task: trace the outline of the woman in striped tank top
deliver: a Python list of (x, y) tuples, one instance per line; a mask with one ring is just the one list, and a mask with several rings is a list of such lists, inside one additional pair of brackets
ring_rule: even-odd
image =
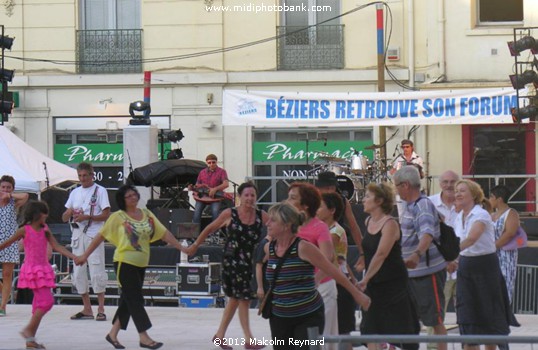
[[(314, 273), (315, 266), (333, 278), (350, 292), (357, 303), (367, 310), (371, 300), (353, 285), (340, 270), (325, 257), (315, 245), (296, 237), (297, 230), (304, 220), (304, 214), (298, 212), (296, 208), (287, 203), (279, 203), (270, 208), (267, 229), (273, 240), (264, 247), (269, 256), (266, 278), (273, 287), (272, 314), (270, 318), (270, 325), (272, 337), (275, 342), (274, 349), (290, 349), (299, 348), (300, 341), (308, 340), (307, 329), (311, 327), (318, 327), (321, 334), (324, 327), (324, 306), (320, 295), (316, 289)], [(280, 259), (285, 256), (289, 248), (290, 250), (285, 259), (275, 281), (273, 281), (275, 269)], [(293, 343), (290, 338), (298, 342)]]

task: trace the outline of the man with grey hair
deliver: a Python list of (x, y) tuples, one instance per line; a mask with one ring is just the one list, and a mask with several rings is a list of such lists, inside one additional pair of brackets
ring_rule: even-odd
[[(429, 198), (435, 206), (437, 210), (442, 216), (446, 224), (455, 228), (455, 220), (457, 215), (457, 211), (455, 205), (455, 185), (459, 178), (458, 174), (451, 170), (447, 170), (440, 175), (439, 180), (439, 184), (441, 189), (440, 193), (430, 196)], [(446, 312), (450, 299), (454, 297), (455, 302), (456, 280), (457, 261), (447, 263), (447, 269), (448, 275), (444, 290), (445, 300), (445, 312)]]
[[(400, 222), (402, 234), (402, 256), (408, 269), (410, 290), (416, 306), (419, 317), (424, 325), (432, 327), (435, 335), (446, 335), (447, 331), (444, 325), (444, 296), (443, 291), (446, 279), (446, 262), (432, 242), (434, 238), (439, 242), (440, 234), (438, 213), (433, 203), (420, 192), (420, 177), (419, 172), (415, 166), (404, 166), (393, 175), (393, 182), (401, 199), (406, 203), (405, 208), (400, 215)], [(437, 350), (447, 350), (447, 343), (437, 343)]]

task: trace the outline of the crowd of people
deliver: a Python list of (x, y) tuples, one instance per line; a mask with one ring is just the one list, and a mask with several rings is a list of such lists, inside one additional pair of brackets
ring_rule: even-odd
[[(149, 262), (151, 242), (162, 240), (179, 251), (193, 256), (211, 233), (223, 228), (226, 232), (222, 264), (222, 288), (227, 299), (220, 324), (212, 339), (223, 349), (233, 348), (223, 340), (237, 310), (245, 339), (254, 339), (249, 324), (249, 310), (252, 298), (271, 296), (269, 322), (272, 338), (308, 340), (307, 328), (316, 326), (323, 335), (346, 335), (355, 330), (357, 307), (363, 311), (359, 330), (364, 335), (419, 334), (421, 323), (437, 335), (447, 334), (444, 322), (449, 300), (454, 299), (460, 335), (508, 335), (511, 327), (518, 325), (509, 305), (513, 299), (518, 249), (503, 249), (515, 236), (519, 226), (519, 214), (507, 205), (511, 192), (504, 186), (493, 187), (487, 199), (477, 182), (462, 179), (453, 171), (444, 171), (439, 178), (441, 193), (428, 197), (421, 191), (422, 161), (413, 151), (413, 143), (404, 139), (405, 152), (392, 173), (391, 182), (367, 185), (362, 205), (368, 216), (365, 222), (366, 231), (362, 233), (352, 212), (350, 202), (339, 193), (335, 173), (320, 173), (315, 185), (304, 182), (294, 182), (288, 187), (288, 199), (272, 206), (267, 212), (257, 207), (258, 190), (252, 182), (239, 185), (237, 202), (233, 207), (220, 210), (219, 201), (210, 202), (213, 218), (189, 247), (183, 247), (151, 211), (139, 207), (140, 195), (135, 187), (128, 184), (119, 188), (115, 197), (119, 210), (111, 214), (107, 191), (93, 181), (93, 166), (88, 163), (80, 163), (77, 168), (80, 186), (70, 193), (62, 219), (72, 227), (71, 251), (57, 243), (47, 225), (48, 207), (43, 201), (28, 201), (28, 194), (14, 193), (15, 181), (11, 176), (0, 177), (0, 262), (3, 268), (2, 302), (0, 316), (6, 316), (14, 265), (19, 263), (19, 249), (16, 242), (24, 239), (25, 259), (20, 271), (18, 286), (32, 289), (34, 296), (31, 319), (22, 332), (27, 348), (38, 349), (45, 347), (34, 339), (41, 319), (53, 306), (51, 290), (54, 286), (54, 275), (48, 261), (48, 246), (74, 260), (73, 283), (82, 300), (83, 309), (70, 318), (74, 320), (94, 319), (105, 322), (104, 294), (108, 277), (105, 271), (104, 241), (109, 241), (115, 248), (113, 262), (121, 293), (118, 306), (105, 340), (116, 349), (124, 349), (118, 338), (119, 330), (125, 330), (131, 317), (139, 335), (140, 348), (158, 349), (164, 345), (149, 336), (148, 331), (152, 325), (144, 306), (142, 290), (145, 272)], [(216, 165), (217, 157), (211, 153), (206, 159), (208, 167), (201, 172), (197, 182), (191, 189), (212, 199), (228, 187), (227, 172)], [(455, 261), (446, 261), (433, 241), (440, 242), (440, 220), (453, 227), (460, 240), (460, 255)], [(353, 239), (360, 257), (353, 267), (348, 262), (348, 239)], [(90, 286), (97, 295), (98, 304), (95, 318), (89, 298)], [(194, 221), (199, 223), (206, 202), (197, 201)], [(418, 348), (418, 343), (390, 345), (412, 350)], [(24, 206), (22, 226), (17, 224), (17, 210)], [(263, 345), (247, 342), (245, 349), (262, 349)], [(398, 207), (398, 217), (393, 216), (397, 198), (403, 204)], [(476, 349), (479, 344), (463, 344), (466, 350)], [(290, 345), (275, 344), (274, 349), (289, 349)], [(447, 344), (439, 341), (437, 350), (446, 350)], [(378, 349), (382, 344), (367, 344), (369, 350)], [(257, 290), (250, 283), (254, 277), (257, 282)], [(486, 345), (489, 350), (497, 345)]]

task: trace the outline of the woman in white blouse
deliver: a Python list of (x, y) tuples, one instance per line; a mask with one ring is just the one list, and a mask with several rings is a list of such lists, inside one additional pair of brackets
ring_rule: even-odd
[[(510, 309), (506, 287), (502, 277), (496, 252), (494, 230), (494, 226), (489, 213), (490, 206), (478, 184), (469, 180), (457, 181), (455, 198), (457, 207), (461, 209), (456, 219), (455, 229), (461, 240), (460, 245), (461, 250), (457, 275), (457, 293), (458, 299), (456, 307), (457, 317), (460, 333), (464, 335), (508, 335), (510, 331), (509, 325), (518, 325)], [(479, 344), (464, 344), (464, 350), (479, 349)], [(485, 345), (487, 350), (495, 350), (496, 344)]]

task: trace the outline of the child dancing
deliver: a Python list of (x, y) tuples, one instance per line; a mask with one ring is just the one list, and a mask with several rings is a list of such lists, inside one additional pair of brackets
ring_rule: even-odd
[(26, 327), (21, 331), (21, 335), (25, 338), (26, 344), (26, 349), (45, 349), (45, 346), (36, 342), (35, 336), (38, 328), (43, 317), (53, 306), (54, 300), (51, 289), (55, 287), (55, 276), (52, 268), (47, 258), (47, 242), (51, 245), (54, 250), (74, 260), (75, 256), (65, 248), (59, 244), (49, 230), (45, 222), (48, 216), (49, 210), (45, 202), (32, 200), (28, 202), (24, 214), (24, 226), (20, 227), (9, 239), (0, 245), (0, 250), (2, 250), (17, 240), (24, 238), (25, 259), (21, 267), (18, 282), (18, 288), (28, 288), (33, 291), (32, 316)]

